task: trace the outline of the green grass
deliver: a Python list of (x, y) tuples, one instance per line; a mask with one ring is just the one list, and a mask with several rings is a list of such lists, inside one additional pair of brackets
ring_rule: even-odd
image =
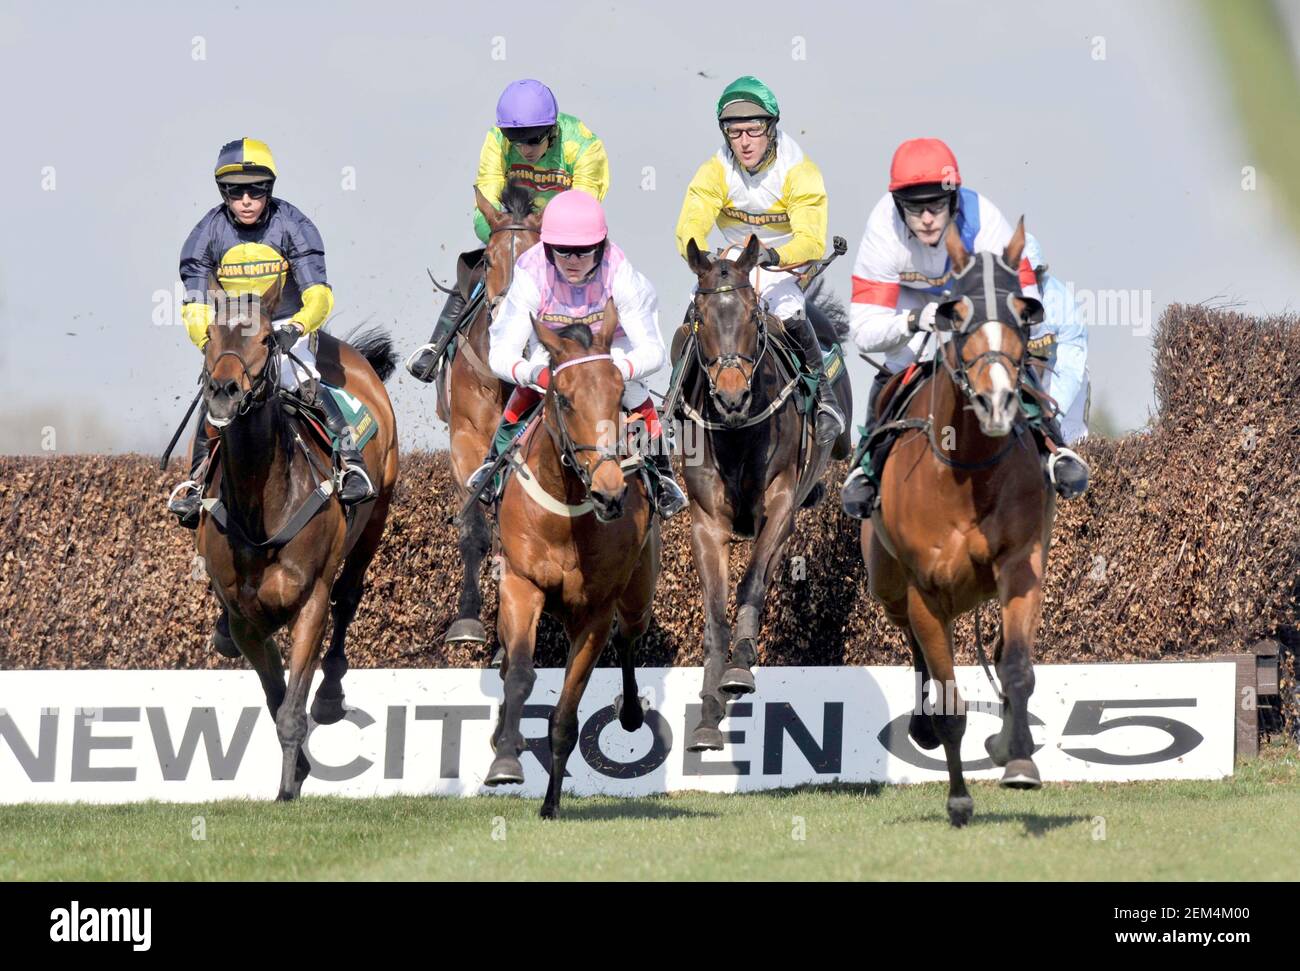
[[(228, 800), (210, 804), (32, 805), (0, 807), (0, 880), (341, 880), (589, 878), (623, 880), (736, 879), (1227, 879), (1295, 879), (1300, 870), (1300, 845), (1294, 837), (1300, 810), (1300, 759), (1294, 747), (1272, 746), (1225, 781), (1109, 784), (1050, 784), (1038, 793), (1003, 791), (988, 782), (972, 786), (977, 812), (970, 827), (956, 832), (946, 824), (944, 785), (812, 787), (743, 795), (688, 793), (637, 799), (566, 797), (558, 824), (537, 819), (538, 800), (502, 797), (464, 799), (399, 797), (368, 800), (308, 797), (293, 805)], [(194, 816), (205, 817), (206, 841), (191, 838)], [(794, 839), (798, 816), (803, 820), (804, 839)]]

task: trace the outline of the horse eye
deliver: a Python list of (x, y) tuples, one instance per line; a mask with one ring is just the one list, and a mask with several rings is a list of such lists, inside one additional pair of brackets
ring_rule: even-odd
[(556, 397), (558, 405), (563, 409), (567, 411), (572, 409), (571, 403), (565, 395), (557, 393)]

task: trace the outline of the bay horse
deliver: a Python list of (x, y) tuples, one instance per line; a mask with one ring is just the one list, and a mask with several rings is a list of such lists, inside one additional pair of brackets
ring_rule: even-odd
[[(513, 386), (498, 379), (488, 366), (489, 330), (494, 312), (511, 284), (517, 257), (539, 241), (541, 214), (533, 211), (533, 191), (518, 185), (509, 185), (503, 192), (499, 211), (476, 189), (476, 202), (491, 232), (483, 257), (486, 298), (456, 340), (454, 358), (439, 374), (437, 385), (437, 414), (450, 427), (450, 462), (457, 505), (464, 507), (469, 494), (466, 483), (487, 452)], [(477, 502), (457, 519), (463, 571), (456, 619), (445, 632), (444, 641), (486, 643), (486, 633), (480, 618), (482, 603), (479, 581), (482, 563), (491, 545), (491, 527), (482, 507)], [(478, 274), (462, 260), (461, 287), (466, 299), (477, 281)]]
[[(794, 341), (785, 338), (779, 321), (762, 308), (748, 277), (764, 250), (753, 234), (736, 260), (712, 259), (691, 240), (686, 257), (699, 282), (687, 320), (694, 334), (693, 360), (684, 361), (683, 401), (703, 427), (700, 455), (685, 461), (685, 478), (690, 501), (691, 549), (702, 582), (705, 613), (703, 686), (700, 722), (688, 742), (690, 751), (720, 750), (724, 740), (719, 727), (729, 698), (756, 690), (751, 668), (757, 663), (757, 642), (767, 591), (783, 560), (798, 509), (813, 506), (826, 491), (819, 480), (831, 456), (842, 459), (850, 453), (847, 427), (829, 449), (816, 444), (813, 415), (804, 415), (799, 406), (797, 365), (792, 358)], [(728, 547), (732, 535), (755, 539), (750, 560), (738, 588), (735, 634), (728, 631)], [(836, 390), (842, 413), (851, 414), (849, 381), (841, 380)]]
[(570, 643), (562, 691), (549, 725), (551, 759), (549, 787), (539, 815), (557, 819), (566, 764), (578, 737), (577, 709), (593, 668), (609, 640), (615, 618), (618, 624), (613, 640), (622, 666), (623, 690), (616, 703), (621, 726), (630, 733), (642, 727), (644, 715), (635, 680), (635, 650), (652, 619), (652, 600), (660, 565), (660, 531), (639, 456), (620, 460), (622, 376), (608, 353), (618, 324), (612, 300), (598, 329), (579, 324), (553, 331), (533, 318), (534, 332), (550, 354), (551, 376), (541, 415), (514, 456), (515, 470), (504, 487), (498, 514), (503, 561), (497, 629), (505, 654), (500, 670), (505, 692), (492, 740), (495, 758), (484, 781), (490, 786), (523, 782), (521, 716), (535, 680), (534, 657), (538, 619), (544, 610), (564, 626)]
[[(396, 358), (387, 334), (372, 331), (355, 346), (318, 332), (317, 365), (323, 380), (364, 403), (378, 428), (361, 451), (378, 497), (356, 507), (350, 518), (332, 496), (332, 451), (285, 412), (278, 369), (291, 366), (276, 349), (270, 317), (281, 290), (277, 283), (258, 301), (236, 301), (210, 282), (216, 311), (205, 350), (203, 392), (211, 424), (219, 430), (218, 458), (197, 533), (197, 545), (216, 595), (228, 613), (230, 637), (259, 676), (284, 754), (278, 800), (296, 799), (311, 767), (302, 749), (308, 731), (306, 699), (320, 656), (327, 618), (333, 618), (332, 638), (322, 664), (324, 675), (310, 712), (318, 724), (333, 724), (345, 716), (342, 678), (347, 669), (345, 638), (362, 596), (365, 573), (381, 541), (398, 472), (397, 432), (393, 410), (383, 382), (395, 368)], [(271, 635), (286, 625), (290, 630), (289, 674), (287, 687), (280, 650)]]
[[(954, 225), (944, 238), (954, 276), (949, 299), (940, 306), (935, 329), (951, 334), (900, 417), (912, 425), (894, 444), (882, 471), (881, 504), (860, 529), (871, 594), (882, 603), (890, 621), (907, 633), (922, 698), (932, 683), (941, 700), (932, 713), (920, 708), (912, 713), (908, 734), (922, 749), (944, 747), (950, 783), (947, 808), (951, 825), (961, 827), (970, 821), (974, 805), (965, 785), (960, 750), (967, 716), (954, 676), (952, 629), (956, 617), (996, 597), (1001, 609), (1001, 631), (994, 657), (1003, 697), (1001, 731), (984, 743), (993, 763), (1004, 768), (1002, 787), (1039, 789), (1027, 704), (1034, 687), (1032, 654), (1041, 619), (1042, 585), (1055, 509), (1055, 492), (1046, 485), (1038, 453), (1019, 409), (1018, 387), (1025, 378), (1029, 329), (1044, 316), (1040, 302), (1021, 294), (1016, 270), (1024, 247), (1023, 217), (1003, 253), (967, 253)], [(897, 381), (880, 395), (877, 412), (883, 409)]]

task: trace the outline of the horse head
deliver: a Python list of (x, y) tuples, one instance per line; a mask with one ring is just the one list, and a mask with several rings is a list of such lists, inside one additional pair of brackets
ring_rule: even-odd
[(205, 346), (203, 395), (208, 411), (208, 422), (217, 427), (224, 427), (239, 415), (265, 402), (277, 383), (278, 356), (274, 352), (271, 316), (280, 297), (282, 284), (278, 278), (262, 292), (230, 292), (221, 287), (215, 278), (210, 278), (208, 299), (215, 305), (214, 318), (208, 329), (209, 340)]
[(1010, 434), (1019, 410), (1018, 391), (1023, 378), (1030, 328), (1043, 320), (1043, 306), (1037, 299), (1022, 295), (1017, 268), (1024, 248), (1025, 234), (1022, 216), (1003, 254), (984, 252), (972, 254), (966, 250), (954, 223), (950, 225), (944, 238), (953, 274), (951, 298), (939, 306), (936, 317), (936, 330), (952, 335), (942, 357), (957, 386), (967, 397), (985, 435), (997, 438)]
[(752, 234), (737, 260), (714, 259), (700, 249), (692, 238), (687, 245), (688, 264), (697, 276), (697, 290), (687, 317), (696, 336), (696, 354), (708, 381), (710, 393), (725, 424), (736, 427), (744, 423), (753, 400), (752, 386), (767, 340), (766, 324), (749, 276), (763, 252), (760, 241)]
[(541, 213), (534, 210), (534, 193), (524, 186), (511, 183), (502, 193), (500, 210), (475, 188), (476, 205), (489, 226), (489, 237), (484, 255), (487, 297), (491, 300), (505, 293), (511, 283), (515, 264), (520, 255), (540, 240)]
[(585, 488), (597, 518), (604, 523), (620, 517), (624, 511), (627, 484), (620, 462), (623, 377), (610, 356), (610, 347), (619, 323), (612, 299), (606, 305), (600, 329), (577, 323), (553, 331), (535, 317), (532, 324), (537, 338), (549, 353), (551, 376), (545, 403), (545, 423), (560, 455), (561, 463), (574, 472)]

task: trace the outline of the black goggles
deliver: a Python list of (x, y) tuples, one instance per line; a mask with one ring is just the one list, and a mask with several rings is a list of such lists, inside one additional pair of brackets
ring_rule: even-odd
[(267, 182), (242, 184), (222, 183), (221, 188), (222, 195), (228, 200), (233, 201), (240, 199), (246, 194), (255, 200), (264, 198), (271, 193), (271, 183)]

